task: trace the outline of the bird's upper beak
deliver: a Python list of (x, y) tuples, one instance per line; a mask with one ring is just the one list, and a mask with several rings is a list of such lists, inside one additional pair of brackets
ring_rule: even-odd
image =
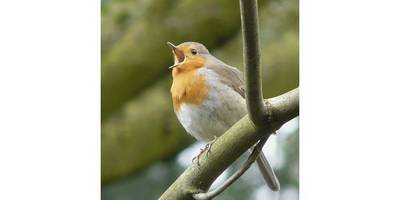
[(169, 67), (168, 69), (171, 69), (175, 67), (184, 62), (185, 58), (185, 56), (182, 50), (181, 50), (173, 44), (171, 42), (167, 42), (167, 45), (171, 48), (173, 53), (175, 57), (175, 64)]

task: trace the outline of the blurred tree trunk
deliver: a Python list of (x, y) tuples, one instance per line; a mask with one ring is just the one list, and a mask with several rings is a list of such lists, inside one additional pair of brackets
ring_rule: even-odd
[(103, 121), (102, 128), (102, 159), (102, 181), (106, 182), (113, 179), (127, 175), (146, 166), (155, 160), (159, 160), (172, 155), (193, 141), (180, 125), (176, 118), (172, 108), (172, 104), (167, 85), (169, 81), (163, 80), (144, 92), (136, 98), (124, 106), (122, 111), (115, 116)]
[(124, 34), (129, 27), (133, 26), (143, 18), (154, 10), (151, 6), (155, 6), (158, 0), (102, 0), (101, 13), (101, 49), (102, 55), (106, 53)]

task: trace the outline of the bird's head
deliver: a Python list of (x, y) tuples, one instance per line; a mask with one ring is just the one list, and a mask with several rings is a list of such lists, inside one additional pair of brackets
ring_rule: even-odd
[(173, 73), (177, 73), (185, 71), (189, 71), (195, 69), (203, 67), (206, 63), (206, 55), (210, 55), (208, 50), (203, 44), (195, 42), (185, 42), (176, 46), (173, 44), (169, 42), (167, 42), (168, 45), (172, 50), (174, 58), (174, 65), (170, 66), (169, 69), (173, 69)]

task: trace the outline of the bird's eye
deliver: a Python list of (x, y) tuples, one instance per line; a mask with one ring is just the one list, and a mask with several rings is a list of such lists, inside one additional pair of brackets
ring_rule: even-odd
[(196, 55), (197, 53), (198, 52), (194, 49), (191, 50), (192, 55)]

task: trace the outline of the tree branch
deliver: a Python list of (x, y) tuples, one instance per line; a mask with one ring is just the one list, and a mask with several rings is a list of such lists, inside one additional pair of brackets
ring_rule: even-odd
[[(240, 6), (243, 42), (243, 51), (244, 61), (246, 92), (246, 103), (249, 116), (252, 121), (255, 125), (257, 129), (262, 129), (262, 126), (265, 126), (267, 121), (270, 116), (270, 110), (268, 110), (264, 103), (262, 87), (261, 69), (260, 62), (260, 48), (259, 33), (258, 10), (257, 0), (240, 0)], [(279, 181), (270, 165), (264, 155), (257, 160), (261, 173), (270, 189), (274, 191), (279, 191), (280, 187)]]
[(246, 161), (242, 167), (232, 175), (220, 186), (214, 190), (206, 193), (201, 193), (195, 194), (193, 195), (194, 199), (199, 200), (208, 200), (214, 198), (225, 190), (235, 181), (242, 175), (246, 172), (251, 165), (257, 158), (262, 150), (262, 149), (268, 138), (269, 137), (264, 137), (259, 141), (257, 145), (253, 150), (251, 154)]
[(266, 106), (270, 111), (271, 115), (263, 125), (261, 129), (256, 129), (254, 125), (247, 115), (240, 120), (215, 141), (209, 154), (202, 154), (199, 158), (200, 166), (193, 164), (185, 170), (169, 188), (164, 193), (159, 199), (162, 200), (194, 200), (193, 194), (202, 193), (206, 192), (218, 176), (233, 163), (236, 159), (250, 148), (263, 137), (267, 137), (272, 133), (279, 129), (284, 123), (297, 116), (299, 111), (299, 96), (298, 88), (294, 90), (268, 100)]
[(260, 70), (260, 56), (259, 33), (258, 11), (257, 0), (240, 0), (240, 5), (241, 19), (243, 39), (243, 50), (245, 75), (246, 91), (246, 101), (250, 119), (252, 120), (257, 127), (264, 125), (267, 118), (268, 118), (267, 109), (264, 105), (263, 99), (262, 86), (262, 82)]

